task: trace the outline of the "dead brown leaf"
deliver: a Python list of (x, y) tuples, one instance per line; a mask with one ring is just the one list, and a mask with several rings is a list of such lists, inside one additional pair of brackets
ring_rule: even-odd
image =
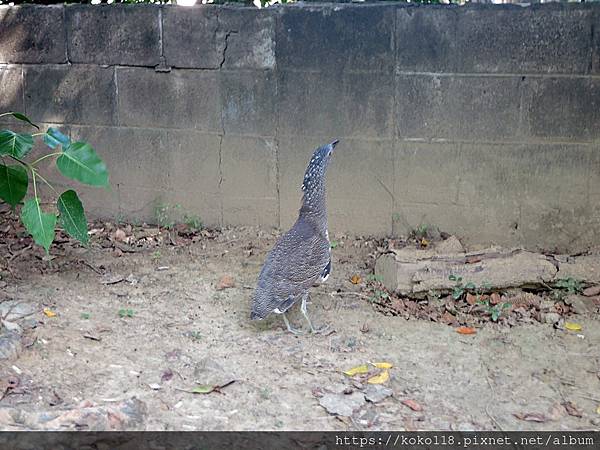
[(423, 410), (423, 407), (418, 403), (414, 400), (410, 399), (406, 399), (400, 402), (402, 403), (402, 404), (408, 407), (412, 410), (418, 412)]
[(543, 414), (539, 413), (533, 413), (530, 412), (526, 413), (515, 413), (513, 414), (516, 418), (520, 420), (533, 422), (544, 423), (549, 421), (550, 419)]
[(467, 335), (472, 335), (477, 333), (476, 329), (471, 327), (467, 327), (463, 326), (456, 329), (456, 332), (460, 334)]
[(581, 418), (584, 414), (570, 401), (565, 401), (565, 402), (561, 404), (563, 405), (568, 414), (572, 416)]
[(217, 290), (222, 290), (234, 287), (235, 286), (235, 282), (233, 277), (229, 275), (223, 275), (217, 283), (216, 287), (214, 288)]
[(352, 274), (351, 280), (350, 278), (351, 283), (355, 285), (360, 283), (361, 282), (361, 278), (358, 274), (354, 274), (353, 276)]

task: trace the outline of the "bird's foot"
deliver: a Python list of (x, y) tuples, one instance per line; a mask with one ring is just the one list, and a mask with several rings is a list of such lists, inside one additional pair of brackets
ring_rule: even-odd
[(306, 332), (302, 330), (293, 328), (287, 318), (285, 314), (285, 312), (282, 316), (286, 325), (288, 331), (297, 336), (306, 334)]
[(330, 330), (331, 329), (329, 324), (325, 324), (324, 326), (316, 328), (311, 323), (310, 326), (311, 333), (316, 334), (322, 334)]

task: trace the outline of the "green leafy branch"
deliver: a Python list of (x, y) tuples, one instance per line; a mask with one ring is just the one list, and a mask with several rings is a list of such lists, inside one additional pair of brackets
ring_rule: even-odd
[[(106, 165), (89, 144), (84, 142), (71, 142), (70, 138), (55, 128), (48, 128), (47, 132), (27, 133), (17, 133), (8, 129), (0, 130), (0, 199), (8, 204), (14, 209), (24, 200), (29, 189), (30, 177), (33, 195), (24, 201), (20, 214), (21, 221), (36, 243), (44, 248), (47, 254), (55, 236), (55, 232), (57, 221), (65, 232), (86, 246), (89, 240), (86, 218), (81, 200), (74, 190), (68, 190), (60, 194), (56, 190), (39, 172), (39, 164), (46, 159), (54, 158), (58, 171), (65, 177), (91, 186), (108, 187), (109, 176)], [(42, 210), (38, 187), (38, 180), (48, 186), (58, 197), (56, 205), (58, 211), (48, 212)], [(52, 151), (31, 162), (23, 160), (33, 149), (35, 137), (41, 137), (43, 141)], [(16, 112), (0, 113), (0, 117), (9, 116), (26, 123), (39, 130), (39, 127), (23, 114)], [(18, 164), (8, 166), (7, 159)]]

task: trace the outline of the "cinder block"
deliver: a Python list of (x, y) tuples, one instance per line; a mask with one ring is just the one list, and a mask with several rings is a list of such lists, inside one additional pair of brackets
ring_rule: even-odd
[(167, 130), (167, 146), (161, 150), (170, 155), (169, 185), (173, 196), (166, 198), (173, 204), (180, 204), (184, 214), (194, 215), (199, 217), (205, 225), (213, 226), (222, 225), (221, 220), (222, 216), (221, 203), (219, 160), (219, 149), (220, 137), (191, 130)]
[(25, 5), (23, 6), (0, 6), (0, 63), (63, 63), (67, 60), (65, 36), (64, 7), (60, 6), (41, 6)]
[(151, 69), (135, 68), (117, 68), (117, 81), (119, 94), (118, 103), (119, 125), (149, 127), (157, 126), (169, 128), (193, 128), (204, 131), (221, 131), (221, 126), (219, 94), (219, 83), (216, 73), (212, 72), (174, 70), (169, 73), (159, 73)]
[(46, 122), (78, 124), (109, 125), (114, 123), (113, 118), (115, 110), (115, 102), (114, 69), (89, 66), (29, 66), (25, 68), (25, 105), (27, 114), (34, 120)]
[(393, 35), (395, 11), (393, 6), (368, 5), (363, 7), (334, 5), (317, 7), (290, 7), (283, 9), (277, 27), (277, 45), (276, 50), (277, 66), (284, 69), (315, 70), (331, 73), (345, 71), (391, 72), (394, 66)]
[[(25, 110), (23, 102), (23, 83), (22, 70), (19, 66), (12, 68), (0, 68), (0, 86), (2, 86), (2, 96), (0, 96), (0, 113), (11, 111), (24, 112)], [(13, 123), (13, 120), (3, 116), (0, 121), (4, 122)]]
[[(327, 202), (330, 233), (348, 232), (354, 234), (387, 234), (391, 233), (393, 194), (393, 175), (392, 142), (347, 138), (342, 138), (335, 150), (327, 176)], [(314, 150), (319, 146), (330, 142), (331, 138), (311, 136), (312, 137), (288, 137), (279, 139), (280, 203), (282, 228), (289, 228), (297, 218), (302, 196), (300, 188), (306, 167)]]
[(518, 217), (518, 211), (504, 210), (496, 208), (473, 206), (465, 206), (441, 204), (419, 204), (411, 203), (403, 204), (399, 203), (394, 208), (393, 218), (394, 235), (406, 236), (412, 231), (421, 226), (437, 227), (442, 231), (456, 235), (466, 246), (481, 245), (489, 246), (494, 244), (508, 246), (520, 245), (521, 240), (521, 234), (519, 230), (515, 230), (513, 226)]
[(221, 36), (218, 32), (218, 23), (217, 12), (221, 9), (210, 5), (199, 5), (194, 7), (164, 6), (162, 11), (164, 54), (168, 65), (185, 68), (219, 68), (222, 63), (225, 43), (225, 36)]
[(381, 139), (391, 137), (393, 133), (392, 117), (393, 97), (390, 93), (393, 89), (393, 77), (383, 74), (358, 74), (346, 73), (338, 77), (331, 77), (326, 73), (280, 71), (278, 87), (279, 108), (278, 115), (278, 129), (280, 135), (328, 135), (332, 137), (371, 137)]
[(592, 14), (589, 8), (573, 8), (571, 4), (546, 8), (547, 4), (540, 7), (530, 7), (526, 8), (515, 6), (488, 8), (460, 8), (458, 14), (456, 46), (459, 50), (459, 72), (523, 73), (588, 73), (590, 69), (590, 61), (592, 26)]
[(401, 72), (452, 72), (456, 70), (457, 64), (457, 51), (455, 43), (456, 35), (456, 26), (458, 15), (454, 9), (446, 8), (414, 7), (412, 8), (397, 8), (396, 13), (396, 71)]
[(98, 5), (91, 7), (87, 5), (74, 5), (66, 7), (69, 58), (71, 62), (112, 65), (117, 64), (137, 66), (154, 66), (159, 64), (161, 55), (159, 21), (159, 7), (152, 5)]
[[(72, 138), (88, 141), (107, 163), (110, 175), (111, 190), (118, 192), (119, 212), (124, 217), (152, 222), (156, 220), (155, 208), (159, 205), (167, 206), (174, 210), (176, 204), (181, 206), (176, 209), (178, 213), (199, 216), (205, 224), (217, 225), (221, 218), (219, 191), (219, 137), (188, 130), (175, 130), (103, 127), (73, 127)], [(104, 210), (110, 209), (103, 205)]]
[(397, 76), (396, 97), (397, 128), (399, 136), (405, 138), (434, 138), (476, 140), (498, 140), (507, 139), (514, 140), (523, 134), (520, 123), (520, 89), (521, 77), (467, 77), (411, 75)]
[(226, 133), (247, 134), (266, 136), (274, 136), (277, 124), (275, 91), (276, 75), (270, 71), (226, 71), (221, 73), (221, 102), (223, 109), (224, 128)]
[(592, 43), (592, 11), (588, 8), (575, 8), (570, 5), (550, 7), (543, 4), (541, 8), (504, 5), (495, 7), (473, 6), (466, 8), (402, 8), (397, 10), (396, 40), (397, 46), (397, 71), (410, 71), (474, 73), (588, 73), (590, 69), (590, 55)]
[(545, 139), (555, 138), (579, 141), (588, 141), (598, 139), (600, 135), (600, 81), (592, 78), (546, 78), (538, 79), (530, 78), (524, 85), (524, 118), (527, 124), (528, 134), (533, 137)]
[(221, 186), (223, 198), (223, 213), (224, 223), (230, 225), (242, 225), (247, 224), (278, 227), (277, 161), (277, 148), (275, 142), (271, 139), (244, 137), (233, 137), (225, 135), (222, 142), (221, 165), (223, 177)]
[(229, 69), (275, 69), (275, 31), (276, 15), (271, 9), (237, 8), (220, 8), (218, 16), (220, 34), (219, 38), (223, 41), (223, 50), (222, 67)]
[(456, 204), (458, 199), (459, 185), (463, 170), (460, 157), (460, 145), (453, 143), (424, 143), (402, 141), (395, 143), (394, 158), (394, 177), (393, 192), (397, 204), (444, 205)]
[(459, 173), (460, 179), (458, 202), (466, 206), (511, 207), (517, 207), (524, 211), (528, 209), (537, 210), (546, 206), (559, 208), (572, 208), (577, 205), (586, 206), (592, 166), (592, 147), (583, 145), (551, 144), (496, 145), (482, 144), (462, 144), (460, 157), (461, 165)]

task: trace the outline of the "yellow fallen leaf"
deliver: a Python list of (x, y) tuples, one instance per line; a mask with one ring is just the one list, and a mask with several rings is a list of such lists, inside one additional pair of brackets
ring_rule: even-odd
[(367, 373), (369, 372), (369, 368), (367, 364), (363, 364), (363, 365), (355, 367), (344, 372), (343, 373), (349, 376), (354, 376), (354, 375)]
[(56, 317), (57, 314), (49, 309), (50, 308), (44, 308), (43, 313), (48, 317)]
[(352, 284), (359, 284), (361, 281), (361, 277), (359, 275), (355, 274), (351, 277), (351, 279), (350, 280)]
[(423, 247), (427, 247), (429, 245), (429, 241), (427, 239), (423, 238), (422, 238), (420, 242), (421, 246)]
[(600, 405), (599, 405), (596, 410), (596, 414), (599, 414), (600, 416)]
[(391, 363), (387, 362), (379, 362), (375, 363), (371, 363), (376, 367), (382, 369), (390, 369), (394, 366)]
[(389, 380), (389, 374), (388, 370), (383, 370), (380, 374), (372, 377), (367, 380), (367, 383), (372, 384), (382, 384)]
[(572, 331), (580, 331), (582, 330), (582, 326), (580, 324), (571, 322), (566, 322), (565, 324), (565, 328)]

